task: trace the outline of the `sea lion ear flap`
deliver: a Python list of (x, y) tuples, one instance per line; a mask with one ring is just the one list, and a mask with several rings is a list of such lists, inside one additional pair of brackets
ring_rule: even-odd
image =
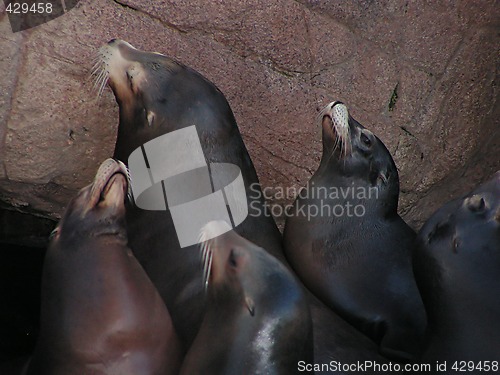
[(153, 126), (153, 123), (155, 119), (155, 113), (151, 111), (148, 111), (147, 116), (148, 125), (151, 127)]
[(251, 316), (254, 316), (255, 312), (255, 307), (253, 299), (247, 296), (245, 298), (245, 303), (247, 308), (250, 313)]

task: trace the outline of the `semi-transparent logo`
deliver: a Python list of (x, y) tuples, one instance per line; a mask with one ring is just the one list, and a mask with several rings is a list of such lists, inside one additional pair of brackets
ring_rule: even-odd
[(7, 13), (12, 31), (17, 32), (29, 29), (40, 25), (55, 19), (69, 11), (76, 6), (79, 0), (53, 0), (49, 1), (23, 0), (4, 0), (4, 8), (0, 11)]
[[(207, 163), (201, 145), (195, 125), (160, 136), (146, 143), (131, 153), (128, 162), (131, 178), (131, 183), (135, 204), (140, 208), (146, 210), (170, 210), (181, 248), (199, 243), (201, 230), (208, 222), (223, 220), (235, 227), (244, 221), (248, 214), (247, 198), (240, 167), (227, 163)], [(211, 233), (211, 237), (204, 240), (216, 237), (233, 228), (220, 226), (220, 231)]]

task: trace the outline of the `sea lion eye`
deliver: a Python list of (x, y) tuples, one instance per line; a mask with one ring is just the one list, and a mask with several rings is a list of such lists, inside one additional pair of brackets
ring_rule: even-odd
[(435, 239), (448, 235), (449, 232), (451, 228), (449, 220), (451, 219), (449, 218), (448, 217), (448, 221), (440, 222), (436, 225), (428, 235), (428, 244), (432, 243)]
[(370, 139), (363, 133), (361, 133), (361, 140), (366, 146), (371, 147), (372, 143)]

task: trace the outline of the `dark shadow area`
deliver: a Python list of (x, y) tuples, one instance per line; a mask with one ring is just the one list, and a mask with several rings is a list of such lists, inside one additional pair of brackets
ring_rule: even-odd
[(33, 247), (4, 243), (0, 242), (1, 255), (0, 270), (0, 363), (22, 356), (31, 354), (35, 345), (39, 328), (40, 300), (40, 291), (42, 270), (45, 253), (45, 247)]

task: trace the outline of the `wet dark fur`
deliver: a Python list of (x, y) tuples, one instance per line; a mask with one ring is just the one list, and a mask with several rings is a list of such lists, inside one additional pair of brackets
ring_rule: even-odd
[(429, 318), (429, 329), (426, 351), (423, 360), (428, 362), (441, 361), (490, 361), (498, 359), (500, 335), (500, 173), (498, 171), (493, 178), (461, 198), (449, 202), (442, 207), (425, 223), (418, 235), (418, 246), (414, 256), (414, 264), (415, 272)]

